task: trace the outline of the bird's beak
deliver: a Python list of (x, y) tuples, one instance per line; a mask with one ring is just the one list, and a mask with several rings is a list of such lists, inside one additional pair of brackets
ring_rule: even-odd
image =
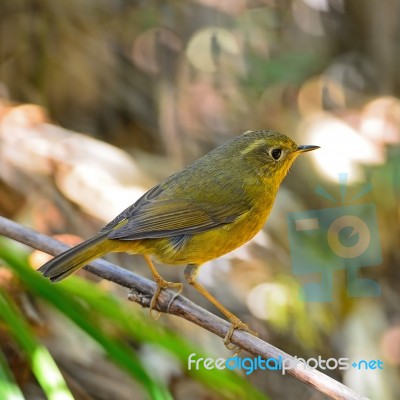
[(302, 153), (307, 152), (321, 148), (319, 147), (321, 146), (309, 145), (300, 145), (299, 147), (298, 145), (297, 151)]

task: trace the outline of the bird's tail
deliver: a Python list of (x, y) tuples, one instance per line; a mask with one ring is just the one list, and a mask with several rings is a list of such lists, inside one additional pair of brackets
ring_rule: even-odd
[(42, 273), (44, 277), (48, 278), (53, 282), (62, 280), (80, 268), (88, 264), (93, 260), (98, 258), (113, 250), (113, 242), (107, 238), (109, 231), (102, 232), (96, 236), (60, 254), (39, 268), (38, 271)]

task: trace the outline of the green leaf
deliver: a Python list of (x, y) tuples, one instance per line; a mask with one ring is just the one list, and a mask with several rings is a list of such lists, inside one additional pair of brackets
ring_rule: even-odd
[(9, 329), (12, 336), (26, 356), (29, 361), (31, 368), (39, 383), (49, 400), (55, 400), (61, 398), (64, 400), (73, 400), (73, 396), (68, 389), (66, 384), (56, 364), (46, 348), (41, 345), (22, 314), (5, 291), (0, 286), (0, 319), (3, 320)]
[(0, 398), (4, 400), (24, 400), (24, 397), (21, 391), (15, 381), (13, 375), (8, 366), (5, 358), (3, 353), (0, 350)]

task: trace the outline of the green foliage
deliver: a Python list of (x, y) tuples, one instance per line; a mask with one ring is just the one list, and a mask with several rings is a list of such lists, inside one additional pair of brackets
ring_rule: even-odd
[(6, 360), (3, 353), (0, 350), (0, 398), (4, 400), (24, 400), (24, 396), (13, 378), (12, 373), (9, 368)]
[[(46, 301), (54, 307), (99, 344), (109, 358), (132, 376), (136, 381), (140, 382), (152, 399), (169, 399), (171, 395), (168, 390), (162, 383), (158, 382), (150, 375), (132, 347), (127, 344), (128, 339), (140, 344), (149, 344), (156, 345), (172, 353), (181, 363), (182, 369), (186, 369), (188, 356), (192, 353), (202, 354), (202, 351), (191, 344), (179, 335), (164, 328), (160, 323), (156, 323), (148, 318), (144, 318), (131, 307), (95, 284), (76, 277), (72, 277), (57, 285), (52, 284), (30, 268), (26, 262), (25, 257), (11, 250), (12, 246), (1, 246), (0, 251), (0, 256), (24, 284), (27, 290)], [(250, 394), (255, 399), (267, 398), (261, 394), (244, 379), (231, 371), (225, 370), (216, 370), (210, 371), (203, 369), (188, 372), (192, 378), (198, 380), (221, 396), (228, 398), (243, 398)], [(11, 333), (23, 332), (22, 337), (15, 338), (19, 345), (25, 349), (29, 350), (30, 359), (35, 360), (35, 351), (39, 346), (40, 363), (31, 364), (32, 369), (37, 366), (35, 373), (39, 382), (47, 394), (46, 378), (50, 369), (45, 365), (50, 365), (52, 370), (57, 368), (46, 349), (40, 346), (38, 340), (25, 321), (23, 329), (20, 315), (20, 329), (10, 329)], [(21, 314), (14, 305), (10, 310), (6, 324), (12, 322), (13, 315)]]
[[(9, 329), (12, 336), (19, 346), (28, 360), (32, 371), (49, 400), (56, 399), (61, 393), (64, 400), (73, 400), (73, 396), (69, 391), (63, 378), (56, 364), (46, 348), (41, 345), (22, 313), (20, 312), (6, 292), (0, 286), (0, 317)], [(10, 386), (7, 390), (10, 392), (5, 394), (10, 397), (11, 391), (16, 391), (15, 387)], [(2, 390), (6, 390), (5, 386)]]

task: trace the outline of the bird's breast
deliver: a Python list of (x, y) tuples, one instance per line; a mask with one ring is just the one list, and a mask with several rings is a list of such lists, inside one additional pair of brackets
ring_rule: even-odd
[(196, 234), (177, 237), (160, 239), (153, 254), (161, 262), (167, 264), (201, 264), (211, 260), (217, 258), (234, 250), (250, 240), (261, 230), (269, 214), (271, 207), (255, 207), (241, 215), (233, 222), (205, 232)]

